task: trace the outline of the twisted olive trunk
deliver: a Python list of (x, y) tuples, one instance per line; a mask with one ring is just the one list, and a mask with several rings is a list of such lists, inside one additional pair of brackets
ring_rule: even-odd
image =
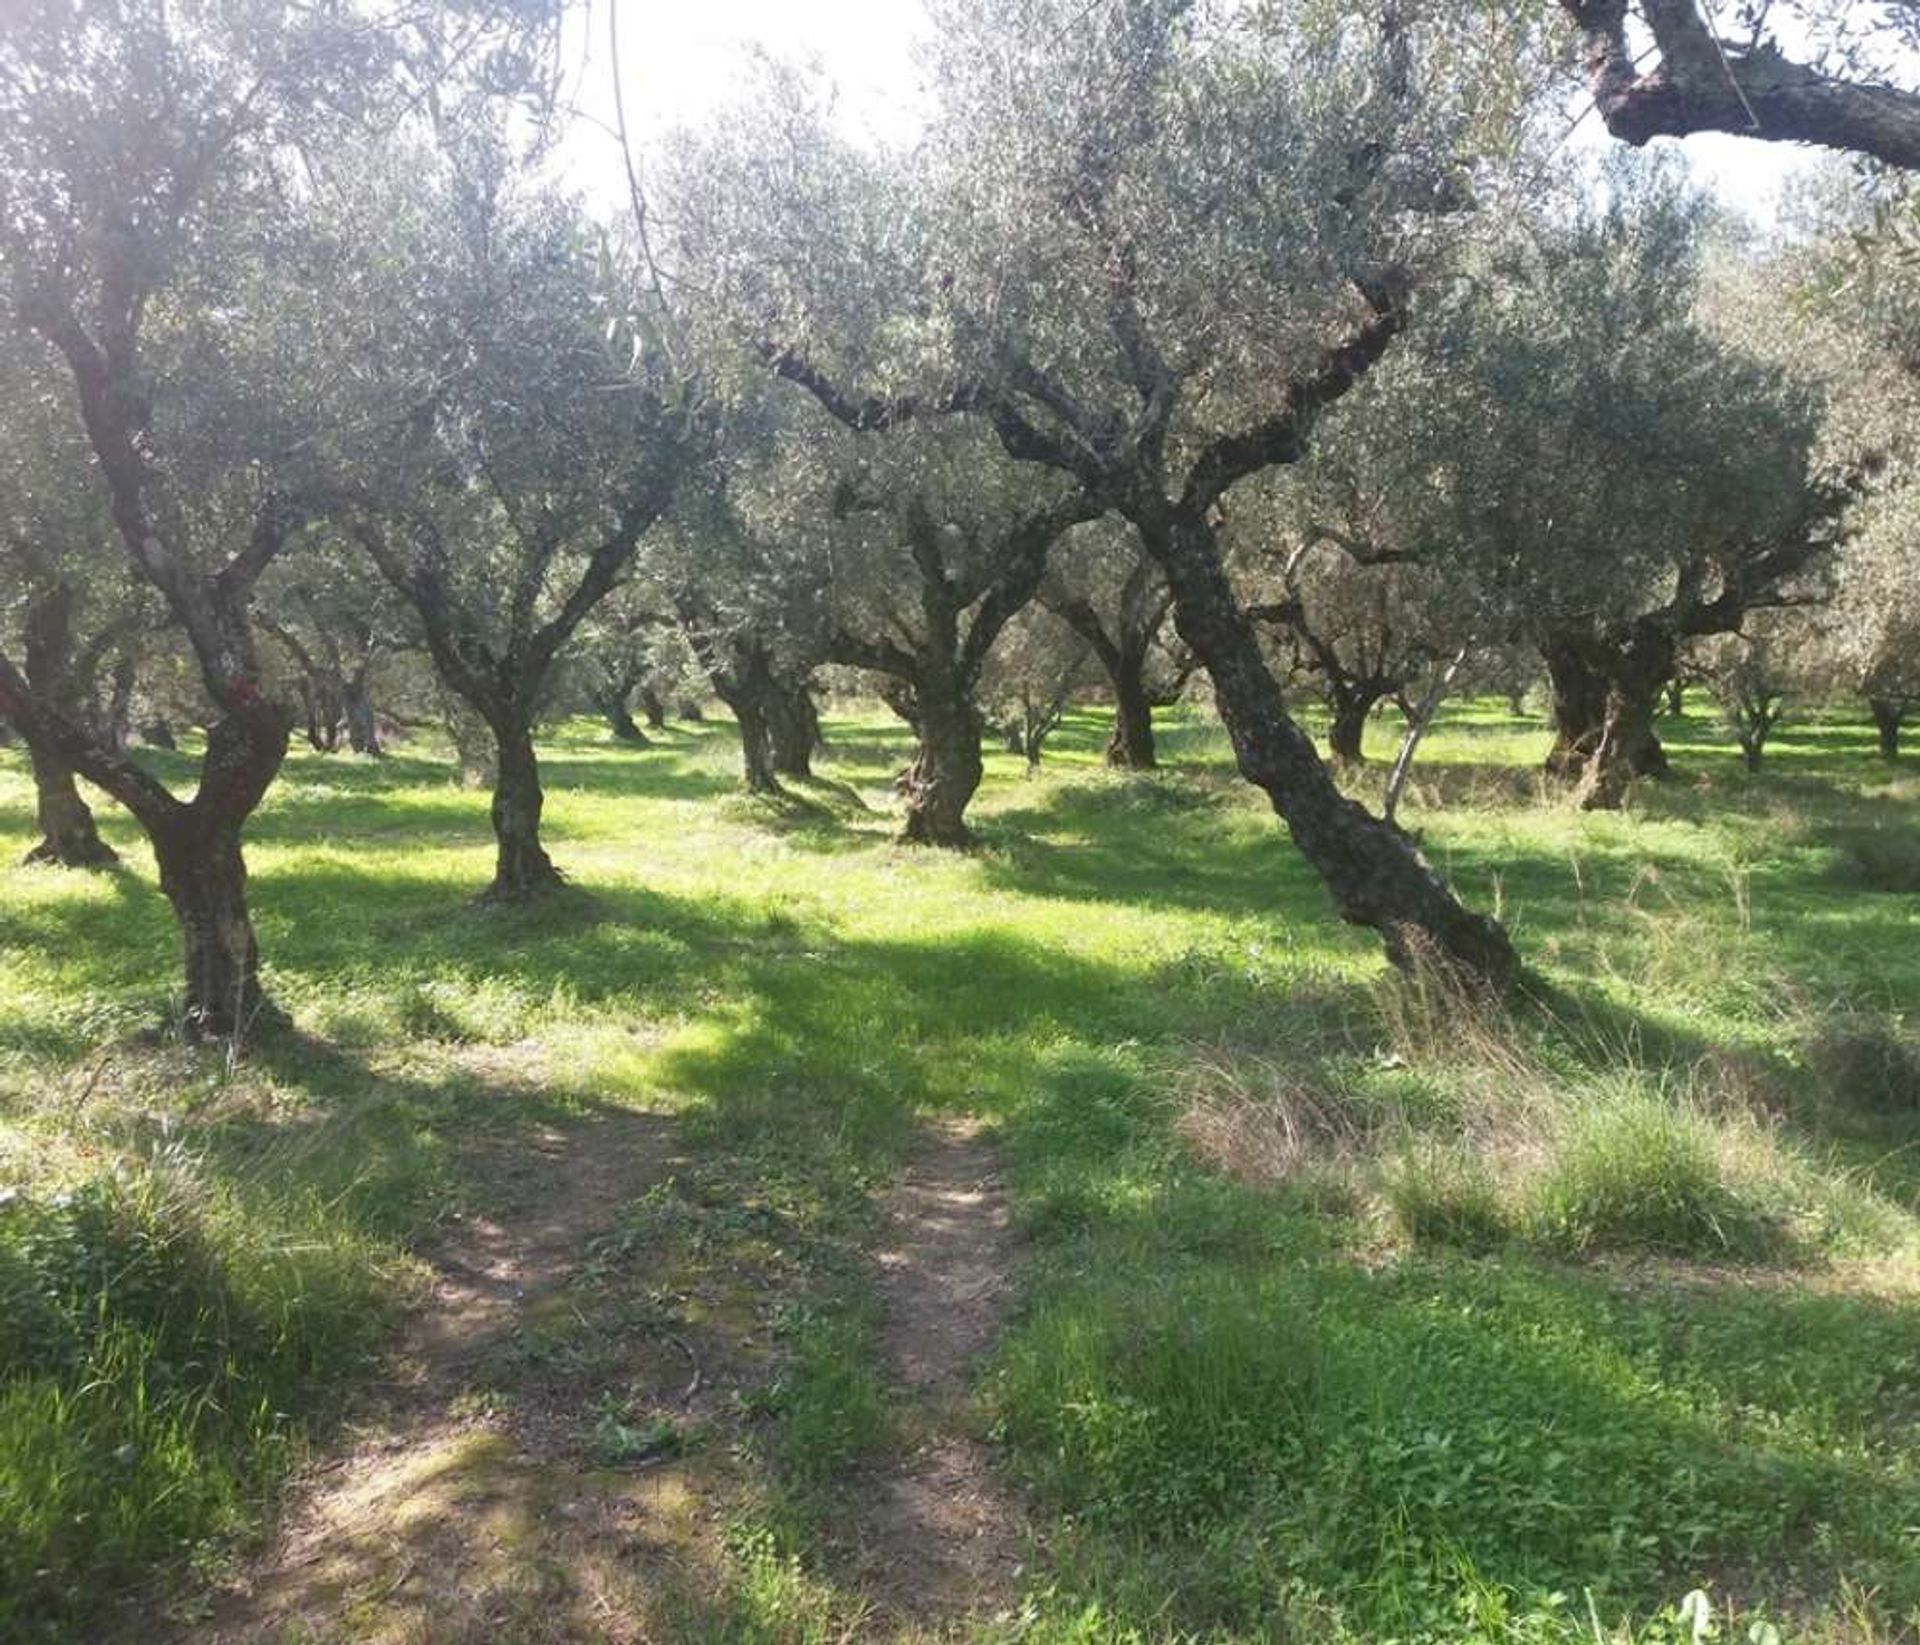
[(197, 1041), (227, 1040), (245, 1036), (270, 1009), (260, 982), (258, 949), (246, 900), (247, 875), (237, 826), (207, 825), (188, 808), (184, 820), (152, 834), (162, 890), (173, 908), (181, 933), (185, 981), (183, 1022), (187, 1038)]
[(1888, 698), (1869, 698), (1869, 707), (1875, 726), (1879, 756), (1888, 761), (1896, 761), (1900, 753), (1900, 738), (1904, 716), (1904, 705)]
[(1548, 773), (1575, 783), (1578, 802), (1583, 809), (1617, 809), (1632, 777), (1667, 775), (1671, 768), (1655, 727), (1663, 695), (1673, 676), (1676, 648), (1669, 635), (1642, 623), (1618, 639), (1558, 635), (1542, 646), (1552, 688), (1555, 741), (1546, 762)]
[(916, 691), (914, 723), (918, 736), (917, 756), (901, 782), (906, 808), (904, 841), (962, 850), (974, 841), (964, 814), (985, 773), (980, 748), (985, 721), (976, 706), (961, 692), (923, 683)]
[(812, 775), (811, 758), (820, 741), (819, 716), (810, 692), (804, 682), (792, 683), (776, 682), (767, 697), (767, 718), (773, 768), (781, 776), (809, 780)]
[(51, 748), (29, 747), (29, 753), (36, 792), (36, 822), (42, 837), (23, 859), (29, 864), (44, 864), (83, 869), (105, 868), (118, 863), (118, 855), (101, 839), (93, 813), (79, 792), (72, 767)]
[(384, 753), (380, 740), (378, 720), (367, 684), (366, 671), (363, 667), (347, 679), (344, 695), (344, 710), (349, 746), (354, 753), (376, 758)]
[(495, 876), (482, 901), (503, 904), (524, 902), (558, 890), (564, 882), (541, 844), (539, 834), (544, 798), (528, 717), (506, 706), (489, 718), (496, 746), (496, 769), (490, 812), (497, 847)]
[(742, 745), (744, 785), (750, 794), (778, 794), (782, 792), (775, 769), (772, 733), (766, 691), (735, 682), (721, 695), (738, 723)]
[(1367, 721), (1379, 698), (1365, 691), (1343, 691), (1335, 694), (1333, 715), (1328, 734), (1329, 749), (1334, 758), (1342, 764), (1357, 766), (1365, 763), (1364, 736)]
[(1109, 681), (1115, 697), (1115, 721), (1104, 753), (1107, 766), (1118, 769), (1148, 770), (1157, 768), (1157, 753), (1152, 718), (1152, 702), (1146, 679), (1146, 657), (1144, 652), (1122, 651), (1109, 669)]

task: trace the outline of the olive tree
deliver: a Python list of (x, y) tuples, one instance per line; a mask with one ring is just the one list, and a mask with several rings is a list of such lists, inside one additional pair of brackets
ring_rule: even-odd
[(822, 354), (804, 316), (775, 357), (777, 368), (868, 427), (947, 410), (984, 423), (1014, 460), (1052, 473), (1130, 524), (1168, 582), (1177, 632), (1207, 672), (1242, 774), (1266, 793), (1348, 920), (1376, 930), (1397, 962), (1431, 955), (1481, 977), (1505, 977), (1515, 958), (1500, 925), (1463, 907), (1406, 837), (1342, 794), (1287, 705), (1229, 575), (1217, 530), (1218, 510), (1242, 481), (1301, 459), (1321, 418), (1386, 355), (1408, 326), (1419, 276), (1443, 255), (1485, 114), (1518, 80), (1461, 72), (1479, 40), (1461, 8), (1410, 5), (1365, 18), (1310, 3), (1246, 9), (1139, 0), (1091, 8), (1060, 0), (1001, 0), (998, 4), (936, 7), (942, 108), (929, 187), (931, 292), (940, 343), (915, 382), (863, 383), (858, 359)]
[(367, 160), (333, 203), (339, 274), (332, 289), (344, 338), (364, 363), (362, 390), (374, 402), (408, 409), (404, 436), (351, 452), (339, 480), (358, 542), (419, 620), (440, 679), (486, 727), (494, 746), (491, 818), (498, 851), (488, 900), (513, 903), (557, 889), (562, 880), (539, 838), (544, 798), (533, 740), (534, 719), (563, 649), (584, 620), (627, 577), (642, 536), (670, 508), (681, 469), (700, 459), (701, 409), (656, 329), (663, 319), (642, 295), (635, 310), (617, 262), (571, 202), (534, 182), (500, 142), (487, 135)]

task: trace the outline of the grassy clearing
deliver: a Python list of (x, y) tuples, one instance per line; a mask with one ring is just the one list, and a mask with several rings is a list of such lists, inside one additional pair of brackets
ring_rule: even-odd
[[(1689, 721), (1668, 728), (1682, 775), (1610, 818), (1540, 802), (1540, 728), (1475, 704), (1430, 738), (1405, 818), (1469, 897), (1504, 911), (1540, 974), (1539, 1004), (1510, 1017), (1388, 980), (1366, 939), (1338, 927), (1281, 833), (1231, 778), (1217, 731), (1193, 721), (1169, 729), (1173, 770), (1146, 780), (1101, 772), (1097, 717), (1075, 717), (1040, 780), (992, 755), (977, 854), (956, 860), (892, 846), (887, 785), (904, 745), (880, 720), (836, 721), (826, 779), (784, 803), (738, 798), (726, 730), (689, 728), (638, 754), (569, 729), (547, 747), (551, 847), (576, 889), (533, 913), (470, 907), (491, 862), (484, 804), (427, 752), (373, 764), (297, 756), (252, 833), (253, 898), (275, 989), (303, 1036), (232, 1070), (134, 1037), (164, 1011), (173, 935), (132, 831), (104, 818), (131, 871), (97, 878), (11, 869), (0, 883), (0, 1637), (70, 1638), (102, 1597), (163, 1569), (181, 1603), (348, 1393), (436, 1226), (514, 1207), (498, 1164), (537, 1131), (632, 1107), (675, 1114), (690, 1163), (585, 1248), (563, 1312), (522, 1334), (516, 1352), (563, 1366), (580, 1456), (615, 1471), (681, 1453), (717, 1518), (700, 1578), (634, 1598), (668, 1638), (797, 1641), (871, 1632), (842, 1531), (874, 1457), (902, 1440), (875, 1356), (869, 1280), (876, 1204), (926, 1114), (981, 1114), (1008, 1152), (1025, 1252), (1016, 1317), (981, 1385), (980, 1407), (1048, 1535), (1016, 1616), (974, 1619), (968, 1637), (1080, 1640), (1695, 1638), (1689, 1591), (1795, 1639), (1889, 1639), (1920, 1625), (1920, 1221), (1920, 910), (1904, 869), (1920, 818), (1920, 782), (1873, 761), (1868, 730), (1840, 720), (1785, 728), (1757, 778)], [(736, 1341), (746, 1397), (712, 1424), (674, 1427), (617, 1382), (621, 1355), (707, 1330)], [(559, 1560), (493, 1638), (543, 1640), (589, 1576)], [(26, 850), (30, 792), (19, 756), (0, 752), (0, 858)], [(474, 1399), (510, 1398), (519, 1362), (500, 1362)]]

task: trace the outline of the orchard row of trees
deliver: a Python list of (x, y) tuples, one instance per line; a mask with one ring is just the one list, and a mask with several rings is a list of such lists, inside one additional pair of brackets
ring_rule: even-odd
[[(1653, 727), (1661, 695), (1685, 676), (1715, 681), (1757, 757), (1785, 677), (1870, 699), (1889, 755), (1920, 688), (1908, 451), (1920, 328), (1909, 197), (1893, 175), (1836, 180), (1789, 249), (1751, 247), (1657, 165), (1571, 187), (1548, 115), (1574, 73), (1562, 11), (1406, 0), (1364, 18), (1318, 0), (1249, 7), (1180, 0), (934, 0), (929, 131), (904, 152), (850, 142), (809, 76), (770, 66), (727, 117), (625, 160), (625, 208), (596, 217), (560, 174), (562, 0), (21, 0), (0, 43), (0, 547), (0, 711), (31, 752), (47, 859), (84, 867), (111, 859), (74, 779), (85, 776), (141, 824), (184, 937), (188, 1031), (224, 1038), (268, 1013), (247, 902), (242, 836), (301, 722), (314, 745), (377, 754), (385, 726), (436, 717), (492, 786), (496, 900), (536, 898), (561, 883), (543, 845), (535, 721), (557, 701), (591, 701), (627, 741), (685, 697), (717, 694), (738, 721), (749, 788), (808, 772), (822, 670), (859, 671), (917, 736), (903, 791), (908, 839), (959, 847), (992, 729), (1035, 757), (1066, 703), (1097, 688), (1114, 703), (1113, 763), (1153, 765), (1152, 709), (1205, 678), (1245, 778), (1265, 792), (1347, 920), (1375, 929), (1396, 962), (1436, 959), (1497, 982), (1517, 963), (1499, 923), (1461, 905), (1403, 832), (1341, 791), (1375, 705), (1399, 702), (1417, 731), (1449, 691), (1549, 684), (1556, 770), (1595, 806), (1666, 761)], [(206, 728), (196, 787), (178, 795), (128, 750), (184, 718)], [(1302, 685), (1331, 709), (1331, 766), (1294, 715)]]

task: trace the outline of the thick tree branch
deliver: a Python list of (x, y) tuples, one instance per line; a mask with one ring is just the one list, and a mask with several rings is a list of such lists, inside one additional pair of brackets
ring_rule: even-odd
[(1628, 36), (1628, 0), (1560, 0), (1577, 27), (1593, 102), (1612, 136), (1638, 147), (1657, 137), (1717, 131), (1772, 141), (1800, 142), (1870, 156), (1906, 170), (1920, 167), (1920, 95), (1886, 84), (1836, 78), (1784, 57), (1771, 42), (1754, 45), (1718, 40), (1694, 0), (1641, 0), (1640, 14), (1654, 38), (1657, 62), (1645, 71), (1636, 65)]
[(1248, 429), (1220, 438), (1203, 450), (1191, 468), (1180, 506), (1204, 513), (1235, 484), (1261, 470), (1298, 461), (1305, 453), (1307, 436), (1321, 413), (1350, 390), (1376, 364), (1407, 323), (1406, 305), (1396, 284), (1384, 284), (1365, 291), (1371, 313), (1345, 342), (1330, 351), (1314, 374), (1291, 381), (1283, 394), (1281, 409)]

